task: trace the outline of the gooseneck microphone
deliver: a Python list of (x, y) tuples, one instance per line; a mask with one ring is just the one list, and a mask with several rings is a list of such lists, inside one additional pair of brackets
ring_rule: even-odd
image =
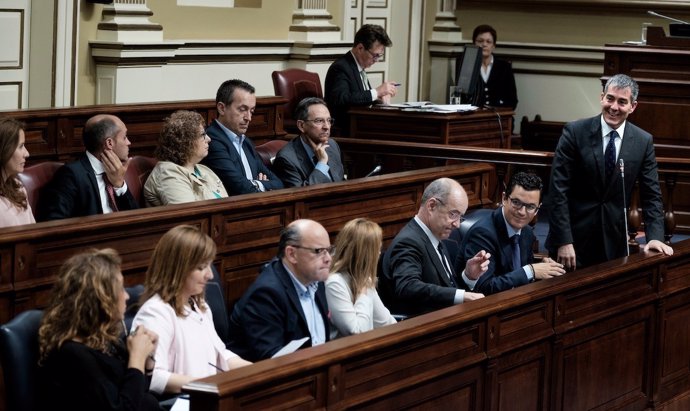
[(372, 171), (368, 173), (365, 177), (369, 177), (377, 174), (381, 172), (382, 168), (382, 166), (381, 165), (377, 165)]
[(628, 230), (627, 211), (626, 202), (624, 172), (624, 161), (621, 157), (618, 162), (620, 171), (622, 185), (623, 205), (624, 227), (624, 238), (626, 249), (626, 256), (630, 256), (630, 252), (628, 240)]
[(663, 15), (653, 11), (647, 11), (648, 14), (665, 19), (679, 23), (684, 24), (690, 24), (690, 23), (687, 22), (682, 20), (667, 16)]

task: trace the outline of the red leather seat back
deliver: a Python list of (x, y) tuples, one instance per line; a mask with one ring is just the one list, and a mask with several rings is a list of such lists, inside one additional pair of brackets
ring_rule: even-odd
[(267, 142), (256, 147), (257, 154), (259, 155), (265, 165), (270, 168), (272, 164), (272, 161), (280, 150), (289, 142), (285, 140), (272, 140)]
[(28, 202), (35, 214), (36, 212), (41, 190), (47, 183), (51, 181), (55, 172), (64, 164), (61, 162), (47, 161), (28, 167), (26, 167), (23, 172), (17, 174), (19, 179), (26, 189)]
[(129, 190), (139, 205), (139, 207), (144, 207), (143, 188), (147, 178), (157, 163), (157, 159), (151, 157), (141, 156), (134, 156), (131, 160), (125, 175), (125, 180)]
[(290, 101), (283, 106), (283, 123), (284, 129), (290, 133), (296, 134), (300, 133), (296, 125), (296, 121), (293, 117), (294, 111), (298, 103), (303, 99), (307, 97), (316, 97), (323, 98), (323, 94), (319, 74), (296, 68), (291, 68), (280, 71), (274, 71), (272, 74), (275, 94), (286, 98)]

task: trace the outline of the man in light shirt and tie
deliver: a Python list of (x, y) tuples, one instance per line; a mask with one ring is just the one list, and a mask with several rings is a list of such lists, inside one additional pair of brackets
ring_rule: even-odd
[(361, 27), (355, 35), (354, 42), (351, 50), (339, 58), (330, 66), (325, 79), (325, 101), (332, 112), (340, 130), (339, 135), (347, 135), (349, 131), (349, 117), (346, 113), (351, 106), (366, 106), (379, 102), (386, 104), (390, 103), (390, 99), (396, 95), (398, 83), (394, 81), (385, 81), (374, 89), (369, 81), (365, 70), (384, 58), (386, 47), (392, 47), (392, 42), (383, 28), (377, 25), (367, 24)]
[(223, 82), (216, 93), (216, 105), (218, 116), (207, 128), (206, 132), (210, 139), (208, 154), (201, 162), (209, 168), (220, 178), (226, 190), (230, 196), (235, 195), (267, 191), (283, 188), (283, 183), (273, 172), (266, 167), (257, 153), (251, 140), (245, 135), (251, 121), (256, 105), (255, 87), (241, 80), (234, 79)]
[(125, 174), (130, 162), (128, 155), (130, 142), (127, 136), (127, 127), (117, 116), (101, 114), (88, 119), (83, 128), (83, 141), (86, 151), (78, 160), (64, 165), (57, 172), (42, 194), (38, 206), (38, 220), (43, 221), (115, 212), (139, 208), (125, 181)]

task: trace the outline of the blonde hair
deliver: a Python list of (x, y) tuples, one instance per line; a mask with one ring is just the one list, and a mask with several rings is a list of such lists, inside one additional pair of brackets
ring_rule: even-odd
[(331, 272), (337, 272), (345, 277), (350, 287), (352, 296), (354, 302), (358, 294), (368, 288), (376, 286), (377, 265), (382, 243), (382, 229), (378, 224), (366, 218), (357, 218), (347, 222), (336, 238), (335, 243), (336, 252), (332, 263)]
[[(198, 265), (212, 261), (216, 254), (216, 244), (209, 236), (193, 226), (187, 225), (180, 225), (171, 229), (162, 236), (152, 254), (149, 267), (146, 273), (145, 288), (141, 301), (144, 302), (154, 295), (158, 294), (162, 300), (171, 305), (178, 316), (184, 316), (184, 305), (188, 302), (183, 300), (182, 293), (187, 278)], [(191, 297), (193, 301), (202, 311), (206, 310), (203, 293)]]
[(61, 267), (52, 294), (52, 300), (43, 317), (39, 332), (40, 358), (45, 359), (50, 352), (61, 347), (64, 342), (77, 339), (86, 346), (107, 353), (113, 344), (119, 343), (119, 338), (123, 330), (119, 301), (122, 284), (118, 281), (121, 259), (114, 249), (97, 250), (93, 249), (70, 257)]

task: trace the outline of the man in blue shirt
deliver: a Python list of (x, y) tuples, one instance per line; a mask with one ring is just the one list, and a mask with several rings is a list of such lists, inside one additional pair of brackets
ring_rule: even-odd
[(329, 274), (333, 251), (328, 233), (322, 225), (312, 220), (301, 219), (291, 223), (282, 231), (279, 243), (278, 257), (265, 266), (260, 275), (234, 307), (230, 320), (230, 341), (227, 347), (243, 358), (254, 362), (271, 357), (283, 347), (294, 340), (309, 337), (304, 346), (314, 346), (328, 341), (330, 334), (328, 312), (324, 283)]
[(201, 162), (210, 168), (221, 180), (229, 195), (234, 195), (266, 191), (283, 188), (283, 182), (265, 166), (256, 151), (252, 142), (244, 135), (247, 131), (256, 106), (255, 88), (243, 80), (226, 80), (217, 90), (216, 103), (218, 118), (207, 128), (206, 133), (211, 139), (207, 156)]

